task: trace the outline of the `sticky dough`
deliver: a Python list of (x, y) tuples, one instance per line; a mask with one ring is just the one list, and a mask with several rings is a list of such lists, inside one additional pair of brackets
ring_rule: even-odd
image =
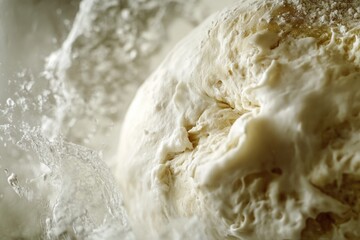
[(205, 225), (208, 239), (360, 239), (360, 123), (359, 119), (360, 105), (360, 5), (359, 1), (276, 1), (243, 1), (214, 15), (178, 44), (161, 65), (140, 88), (126, 116), (119, 147), (117, 177), (124, 194), (124, 200), (135, 232), (140, 236), (157, 236), (173, 219), (197, 217)]

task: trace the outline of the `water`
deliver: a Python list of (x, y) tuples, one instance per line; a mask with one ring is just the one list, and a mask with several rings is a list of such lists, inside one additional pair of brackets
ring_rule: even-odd
[[(0, 48), (2, 52), (0, 60), (0, 239), (136, 239), (127, 220), (126, 210), (123, 206), (120, 192), (110, 170), (116, 163), (115, 153), (122, 119), (134, 93), (174, 43), (200, 22), (213, 10), (230, 2), (216, 3), (210, 0), (204, 1), (146, 0), (113, 1), (85, 0), (80, 3), (76, 0), (64, 4), (60, 1), (29, 1), (25, 3), (15, 0), (7, 0), (0, 3), (0, 19), (4, 29), (0, 36)], [(164, 239), (182, 239), (191, 236), (201, 239), (202, 226), (198, 226), (195, 219), (171, 223), (168, 232), (163, 233)]]

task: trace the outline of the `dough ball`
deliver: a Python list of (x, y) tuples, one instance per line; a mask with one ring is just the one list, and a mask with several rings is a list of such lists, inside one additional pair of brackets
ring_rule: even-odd
[(117, 176), (124, 195), (124, 201), (135, 231), (140, 236), (158, 236), (173, 220), (195, 217), (205, 225), (208, 239), (360, 239), (360, 120), (360, 1), (334, 1), (286, 0), (260, 1), (242, 1), (212, 16), (180, 43), (175, 48), (139, 90), (127, 114), (121, 135), (119, 150)]

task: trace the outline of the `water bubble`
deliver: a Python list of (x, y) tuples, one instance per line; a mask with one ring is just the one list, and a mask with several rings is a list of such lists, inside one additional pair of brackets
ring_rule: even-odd
[(8, 177), (8, 179), (7, 180), (10, 185), (11, 186), (13, 187), (18, 185), (18, 182), (17, 175), (13, 173), (11, 173)]
[(69, 19), (65, 19), (63, 22), (65, 27), (68, 28), (72, 27), (71, 26), (71, 22), (72, 23)]
[(130, 41), (126, 43), (123, 48), (124, 48), (125, 51), (132, 51), (130, 50), (134, 49), (134, 42)]
[(26, 102), (26, 98), (22, 97), (18, 99), (17, 102), (17, 103), (22, 109), (24, 111), (28, 110), (29, 108)]
[(61, 15), (62, 13), (62, 9), (60, 8), (59, 7), (56, 11), (57, 16), (58, 15)]
[(30, 91), (34, 84), (34, 81), (29, 81), (24, 84), (24, 89), (28, 91)]
[(9, 175), (9, 172), (6, 168), (4, 171), (7, 176), (7, 181), (8, 183), (12, 188), (18, 196), (22, 197), (22, 188), (23, 187), (19, 186), (19, 182), (16, 174), (14, 173), (10, 173)]
[(130, 13), (129, 9), (123, 9), (121, 12), (121, 16), (124, 20), (128, 20), (130, 17)]
[(15, 103), (11, 98), (8, 98), (6, 102), (7, 106), (12, 107), (14, 107)]
[(137, 51), (134, 49), (130, 51), (129, 56), (131, 60), (134, 60), (137, 56)]
[(20, 79), (21, 78), (25, 77), (26, 73), (26, 70), (23, 70), (19, 72), (18, 71), (17, 75)]

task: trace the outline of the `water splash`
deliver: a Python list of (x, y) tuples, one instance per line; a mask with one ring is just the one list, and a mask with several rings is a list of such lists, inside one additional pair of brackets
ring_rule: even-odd
[[(6, 144), (8, 150), (16, 150), (16, 154), (31, 156), (31, 161), (29, 167), (33, 167), (34, 172), (28, 175), (29, 182), (22, 183), (16, 174), (6, 169), (5, 172), (8, 184), (17, 195), (25, 200), (25, 205), (30, 205), (43, 215), (39, 218), (41, 222), (38, 227), (37, 235), (41, 235), (45, 239), (55, 239), (63, 237), (72, 237), (78, 239), (114, 239), (110, 236), (122, 236), (126, 239), (134, 239), (127, 221), (126, 213), (122, 205), (121, 195), (109, 170), (103, 162), (99, 153), (88, 148), (67, 142), (60, 138), (50, 141), (44, 137), (39, 129), (28, 130), (20, 133), (18, 129), (11, 126), (1, 129), (7, 131), (0, 133), (10, 135), (12, 140), (21, 135), (21, 139), (14, 144)], [(24, 205), (24, 202), (16, 201), (19, 206)], [(35, 167), (41, 164), (41, 168)]]
[(3, 168), (4, 178), (0, 180), (2, 198), (1, 198), (0, 211), (5, 218), (0, 218), (0, 239), (15, 239), (19, 238), (34, 239), (116, 239), (115, 236), (122, 236), (122, 239), (134, 239), (127, 221), (126, 213), (122, 205), (121, 195), (117, 187), (110, 171), (103, 161), (100, 153), (91, 149), (65, 141), (60, 135), (50, 139), (42, 133), (41, 116), (51, 107), (51, 103), (47, 97), (49, 90), (42, 91), (38, 94), (30, 90), (36, 82), (30, 72), (24, 72), (17, 81), (12, 81), (9, 86), (17, 89), (14, 93), (12, 98), (8, 98), (0, 108), (0, 159), (9, 159), (1, 162)]

